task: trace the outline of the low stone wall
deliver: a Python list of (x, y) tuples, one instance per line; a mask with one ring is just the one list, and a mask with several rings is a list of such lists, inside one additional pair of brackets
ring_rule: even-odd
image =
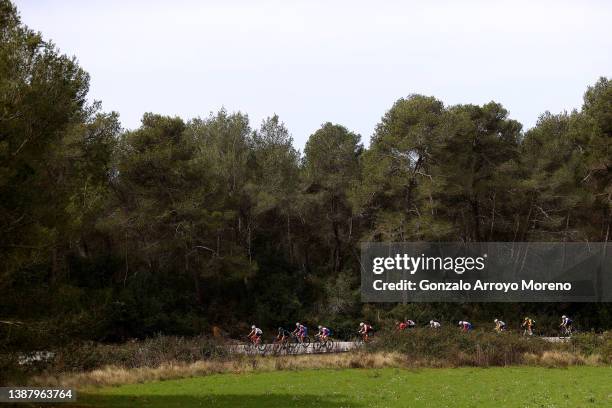
[(362, 343), (350, 342), (342, 342), (333, 342), (333, 347), (326, 347), (316, 343), (311, 343), (307, 345), (293, 343), (286, 346), (282, 346), (274, 344), (264, 344), (257, 346), (243, 344), (239, 345), (228, 346), (229, 351), (236, 354), (259, 355), (287, 355), (310, 354), (337, 353), (346, 352), (357, 348)]

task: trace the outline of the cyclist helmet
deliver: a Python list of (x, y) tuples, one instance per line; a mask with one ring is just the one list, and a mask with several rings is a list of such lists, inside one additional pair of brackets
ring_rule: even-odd
[(254, 325), (253, 324), (251, 328), (254, 329), (257, 327)]
[(321, 329), (323, 327), (320, 325), (318, 325), (318, 329)]
[(563, 315), (562, 318), (565, 319), (566, 317), (566, 315)]
[(364, 326), (364, 323), (362, 322), (360, 322), (359, 326)]
[(497, 317), (496, 319), (495, 317), (494, 322), (497, 323), (498, 321)]
[(525, 316), (524, 320), (528, 320), (530, 318), (526, 317)]
[(296, 326), (300, 326), (300, 323), (298, 322), (297, 321)]
[(429, 320), (431, 321), (428, 323), (433, 324), (433, 320)]

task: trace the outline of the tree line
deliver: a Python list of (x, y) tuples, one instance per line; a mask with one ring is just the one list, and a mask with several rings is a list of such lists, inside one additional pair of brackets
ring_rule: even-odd
[(342, 125), (326, 122), (309, 137), (303, 152), (296, 150), (288, 129), (276, 114), (255, 125), (245, 113), (221, 111), (189, 120), (146, 112), (138, 129), (123, 130), (117, 113), (103, 111), (99, 102), (88, 102), (89, 76), (74, 59), (62, 54), (54, 44), (23, 24), (14, 5), (8, 0), (0, 1), (0, 316), (10, 320), (45, 322), (75, 336), (100, 340), (114, 340), (160, 333), (197, 334), (219, 324), (227, 329), (256, 322), (266, 328), (308, 319), (340, 325), (383, 313), (425, 315), (447, 318), (478, 312), (494, 315), (504, 312), (573, 310), (594, 327), (607, 327), (612, 319), (610, 304), (556, 305), (493, 305), (463, 304), (381, 305), (361, 304), (359, 296), (359, 243), (365, 241), (609, 241), (612, 195), (612, 81), (603, 77), (586, 89), (582, 109), (558, 114), (544, 112), (533, 129), (525, 130), (500, 103), (447, 105), (434, 97), (414, 94), (397, 100), (380, 119), (366, 149), (360, 136)]

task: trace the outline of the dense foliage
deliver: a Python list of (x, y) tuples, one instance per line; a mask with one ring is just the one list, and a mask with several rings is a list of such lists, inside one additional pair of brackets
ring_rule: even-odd
[(0, 333), (8, 343), (25, 345), (16, 333), (25, 325), (48, 341), (69, 338), (119, 340), (162, 332), (170, 334), (200, 334), (216, 324), (231, 332), (255, 321), (267, 328), (302, 320), (347, 328), (364, 317), (376, 322), (383, 313), (423, 320), (464, 318), (487, 320), (496, 315), (512, 321), (527, 312), (553, 316), (569, 311), (584, 328), (604, 328), (612, 322), (612, 307), (600, 304), (414, 305), (362, 305), (359, 299), (359, 241), (609, 241), (612, 195), (612, 81), (603, 77), (586, 90), (582, 110), (558, 114), (544, 113), (534, 128), (525, 132), (500, 104), (446, 106), (436, 98), (413, 94), (395, 102), (379, 122), (367, 150), (358, 135), (340, 125), (326, 122), (310, 137), (302, 154), (293, 147), (291, 134), (276, 115), (254, 128), (245, 114), (224, 111), (191, 120), (146, 113), (138, 130), (123, 131), (116, 113), (103, 113), (98, 103), (87, 104), (88, 76), (74, 59), (61, 54), (54, 45), (23, 25), (11, 1), (0, 0), (0, 321)]

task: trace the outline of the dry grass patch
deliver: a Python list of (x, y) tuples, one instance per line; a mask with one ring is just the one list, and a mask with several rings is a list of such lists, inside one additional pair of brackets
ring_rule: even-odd
[(401, 367), (407, 366), (408, 362), (404, 356), (396, 353), (345, 353), (343, 354), (309, 355), (293, 356), (240, 358), (233, 360), (211, 360), (192, 363), (173, 362), (163, 363), (157, 367), (126, 368), (114, 366), (109, 366), (81, 373), (62, 373), (55, 375), (41, 375), (31, 378), (31, 384), (35, 385), (73, 387), (77, 388), (111, 386), (201, 376), (222, 373), (246, 373), (258, 371), (268, 371), (313, 369), (372, 368)]
[(604, 365), (602, 358), (599, 354), (584, 355), (579, 353), (575, 353), (564, 351), (546, 351), (540, 355), (529, 353), (525, 353), (523, 356), (524, 363), (528, 365), (549, 367), (552, 368), (561, 368), (571, 366), (580, 366), (584, 365), (591, 366), (597, 366)]

